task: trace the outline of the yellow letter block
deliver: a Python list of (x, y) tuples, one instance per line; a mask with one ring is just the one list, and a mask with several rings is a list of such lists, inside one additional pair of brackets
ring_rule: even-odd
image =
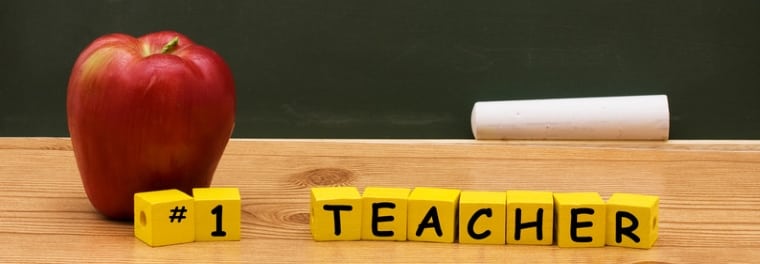
[(322, 241), (333, 240), (359, 240), (361, 237), (362, 208), (361, 197), (356, 187), (317, 187), (311, 189), (311, 205), (310, 226), (314, 240)]
[(363, 205), (362, 212), (362, 239), (367, 240), (391, 240), (402, 241), (406, 240), (407, 232), (407, 203), (410, 189), (406, 188), (397, 188), (367, 187), (364, 191), (362, 201)]
[(459, 205), (459, 243), (482, 244), (505, 244), (506, 210), (506, 192), (462, 191), (460, 196)]
[(657, 226), (659, 198), (654, 196), (636, 194), (616, 193), (609, 198), (607, 205), (607, 220), (606, 243), (607, 245), (647, 249), (652, 247), (658, 237), (658, 224)]
[(507, 200), (507, 228), (506, 232), (507, 240), (507, 244), (548, 245), (553, 244), (554, 220), (554, 200), (552, 192), (542, 191), (525, 191), (511, 190), (506, 192)]
[(241, 200), (238, 188), (193, 188), (193, 194), (196, 212), (195, 215), (195, 241), (201, 241), (240, 240), (241, 206)]
[(194, 209), (194, 202), (192, 197), (176, 189), (136, 193), (134, 196), (134, 233), (137, 238), (151, 246), (160, 246), (183, 243), (193, 242), (195, 238)]
[(555, 227), (556, 240), (559, 247), (602, 247), (605, 245), (606, 217), (606, 205), (597, 192), (580, 192), (578, 193), (554, 193), (555, 211), (556, 220)]
[(408, 201), (408, 216), (407, 239), (413, 241), (420, 241), (443, 242), (453, 243), (456, 236), (456, 216), (460, 191), (452, 189), (417, 187), (410, 193)]

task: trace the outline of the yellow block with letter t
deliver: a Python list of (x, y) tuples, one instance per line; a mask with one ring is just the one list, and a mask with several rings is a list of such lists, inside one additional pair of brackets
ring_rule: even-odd
[(362, 199), (356, 187), (316, 187), (311, 189), (311, 206), (310, 223), (313, 239), (318, 241), (339, 240), (358, 240), (361, 238), (362, 210)]

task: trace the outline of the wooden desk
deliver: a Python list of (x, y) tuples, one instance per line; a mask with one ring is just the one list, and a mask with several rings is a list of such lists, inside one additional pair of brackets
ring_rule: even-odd
[[(630, 263), (654, 262), (693, 263), (757, 262), (760, 257), (760, 141), (588, 142), (481, 142), (465, 140), (231, 140), (212, 185), (239, 187), (243, 198), (242, 242), (201, 242), (152, 248), (134, 238), (131, 224), (105, 220), (94, 211), (83, 192), (69, 140), (65, 138), (0, 138), (0, 262), (79, 262), (83, 260), (105, 263), (140, 262), (174, 263), (269, 262), (327, 262), (331, 263), (382, 262), (424, 262), (447, 263), (485, 262), (546, 262), (577, 263), (597, 262)], [(567, 249), (554, 246), (478, 245), (436, 243), (360, 241), (344, 242), (316, 242), (311, 240), (309, 226), (309, 188), (318, 185), (381, 186), (402, 187), (431, 186), (478, 190), (520, 189), (562, 191), (598, 191), (605, 199), (615, 191), (660, 195), (660, 237), (654, 248), (645, 250), (611, 247), (584, 249)]]

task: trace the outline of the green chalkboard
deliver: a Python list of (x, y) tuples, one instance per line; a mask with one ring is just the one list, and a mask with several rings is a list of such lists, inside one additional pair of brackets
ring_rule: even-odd
[(679, 0), (673, 1), (588, 0), (572, 1), (342, 1), (302, 0), (156, 1), (12, 0), (0, 2), (0, 136), (67, 136), (65, 109), (66, 86), (71, 67), (79, 52), (97, 36), (114, 32), (140, 35), (165, 29), (174, 29), (219, 52), (233, 68), (238, 94), (238, 116), (234, 137), (319, 138), (471, 138), (469, 116), (474, 101), (540, 98), (668, 94), (671, 108), (671, 138), (760, 139), (760, 30), (760, 1)]

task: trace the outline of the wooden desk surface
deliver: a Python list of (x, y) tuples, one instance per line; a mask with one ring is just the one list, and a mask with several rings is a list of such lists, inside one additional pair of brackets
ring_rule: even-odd
[[(57, 262), (72, 263), (84, 261), (107, 263), (140, 262), (168, 263), (277, 262), (321, 262), (338, 263), (377, 262), (436, 263), (498, 262), (593, 262), (638, 263), (646, 262), (693, 263), (757, 262), (760, 256), (760, 141), (586, 142), (482, 142), (463, 140), (231, 140), (219, 166), (213, 185), (239, 187), (243, 198), (242, 240), (238, 242), (201, 242), (153, 248), (134, 238), (132, 224), (105, 220), (93, 210), (84, 194), (69, 141), (65, 138), (0, 138), (0, 262)], [(567, 249), (554, 246), (472, 245), (452, 243), (355, 241), (349, 242), (314, 242), (308, 226), (309, 188), (319, 185), (380, 186), (403, 187), (427, 186), (479, 190), (519, 189), (560, 191), (598, 191), (605, 199), (615, 191), (660, 195), (660, 236), (654, 248), (645, 250), (611, 247), (584, 249)]]

